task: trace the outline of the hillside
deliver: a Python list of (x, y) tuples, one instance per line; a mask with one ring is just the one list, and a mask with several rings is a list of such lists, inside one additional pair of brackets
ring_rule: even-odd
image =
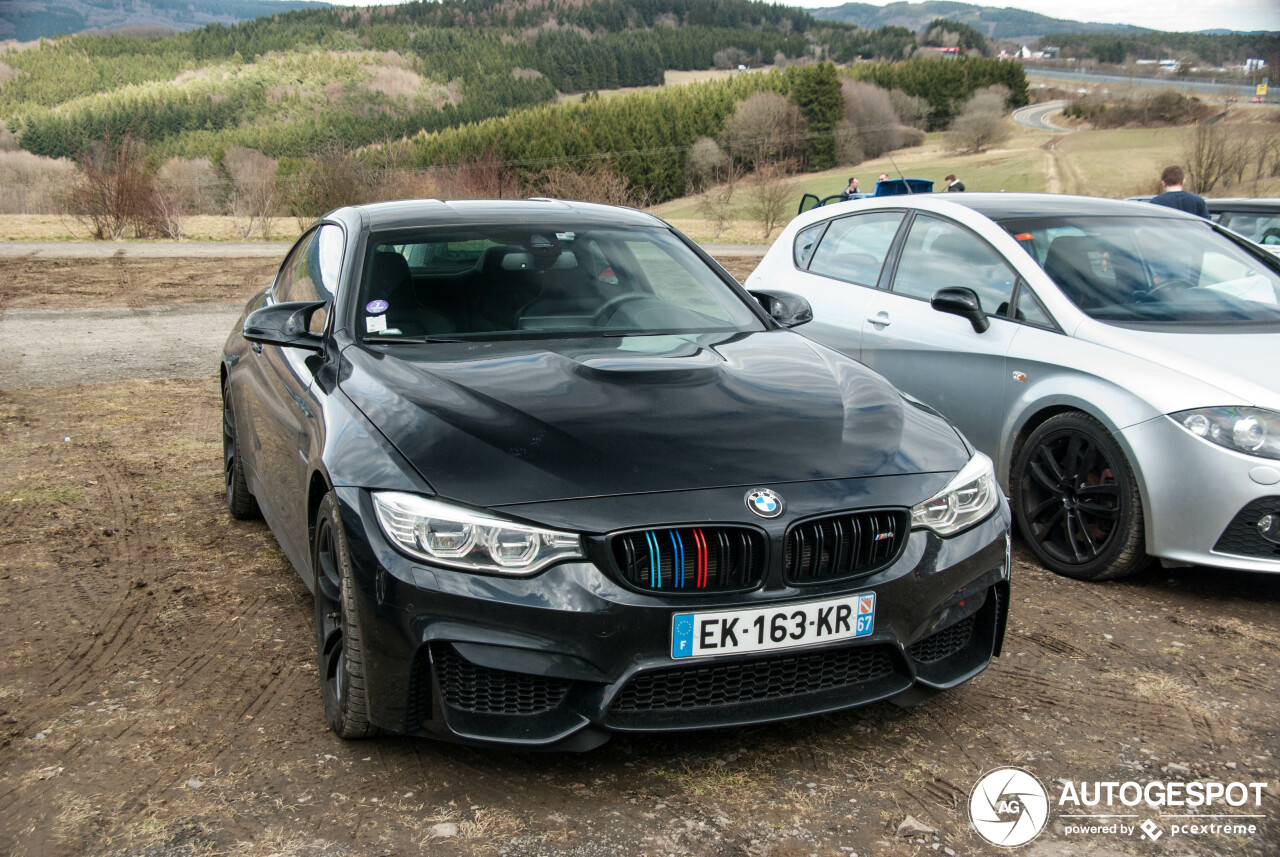
[(215, 23), (227, 25), (297, 9), (322, 8), (331, 4), (306, 0), (219, 0), (215, 3), (194, 3), (189, 0), (131, 0), (126, 4), (110, 0), (6, 0), (0, 6), (0, 40), (27, 41), (94, 30), (139, 29), (162, 28), (180, 31), (192, 29)]
[(1115, 24), (1089, 23), (1055, 18), (1037, 13), (1011, 8), (996, 8), (942, 0), (928, 0), (919, 3), (895, 2), (882, 7), (864, 3), (848, 3), (838, 6), (811, 10), (811, 14), (816, 18), (853, 24), (863, 28), (878, 28), (888, 26), (904, 27), (917, 32), (922, 31), (934, 19), (945, 18), (968, 24), (988, 37), (1015, 40), (1029, 40), (1045, 34), (1062, 32), (1119, 34), (1141, 32), (1143, 28)]
[[(818, 22), (801, 10), (750, 0), (723, 0), (712, 5), (692, 0), (652, 0), (640, 10), (627, 0), (446, 1), (364, 9), (323, 8), (289, 12), (231, 26), (216, 24), (169, 36), (79, 35), (0, 55), (0, 115), (28, 152), (53, 157), (79, 157), (90, 143), (127, 134), (144, 140), (160, 156), (213, 157), (233, 144), (251, 147), (272, 157), (302, 156), (335, 144), (352, 147), (455, 126), (554, 100), (558, 94), (662, 84), (665, 71), (761, 64), (812, 56), (815, 50), (840, 60), (864, 51), (875, 36), (840, 23)], [(908, 33), (909, 46), (891, 44), (888, 56), (915, 46)]]

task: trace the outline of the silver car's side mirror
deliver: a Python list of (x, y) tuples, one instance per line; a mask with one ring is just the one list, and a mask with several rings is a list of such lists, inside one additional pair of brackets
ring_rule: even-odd
[(986, 313), (982, 310), (980, 300), (975, 291), (966, 287), (949, 287), (941, 289), (934, 294), (930, 302), (933, 309), (942, 312), (953, 314), (969, 320), (975, 332), (981, 334), (991, 326)]

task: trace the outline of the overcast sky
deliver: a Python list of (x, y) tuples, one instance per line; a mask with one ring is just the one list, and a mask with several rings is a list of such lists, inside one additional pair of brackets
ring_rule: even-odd
[[(1254, 30), (1280, 31), (1280, 0), (1131, 0), (1121, 3), (1114, 0), (1074, 0), (1070, 4), (1059, 0), (1020, 0), (1013, 2), (969, 0), (977, 5), (1019, 8), (1069, 20), (1128, 24), (1163, 30), (1190, 31), (1219, 28), (1247, 31)], [(789, 0), (785, 4), (809, 8), (840, 6), (839, 0)], [(354, 5), (384, 5), (388, 0), (354, 0)], [(860, 0), (880, 7), (892, 0)], [(353, 1), (329, 0), (340, 5), (350, 5)]]

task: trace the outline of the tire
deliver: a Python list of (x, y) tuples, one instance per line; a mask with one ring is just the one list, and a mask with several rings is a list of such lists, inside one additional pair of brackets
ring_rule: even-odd
[(243, 468), (243, 463), (240, 453), (234, 412), (230, 395), (229, 380), (225, 380), (222, 389), (223, 408), (224, 477), (227, 509), (232, 517), (239, 520), (247, 520), (259, 517), (260, 513), (256, 500), (248, 487)]
[(1132, 470), (1119, 445), (1100, 422), (1078, 411), (1052, 416), (1032, 432), (1016, 458), (1013, 480), (1015, 520), (1028, 546), (1042, 564), (1060, 575), (1087, 581), (1112, 580), (1138, 573), (1151, 562), (1144, 552), (1144, 522), (1140, 494)]
[(312, 558), (315, 575), (315, 611), (318, 665), (326, 720), (334, 733), (345, 739), (358, 739), (376, 736), (379, 730), (369, 722), (361, 628), (355, 597), (355, 586), (350, 558), (336, 500), (331, 492), (322, 501), (317, 513)]

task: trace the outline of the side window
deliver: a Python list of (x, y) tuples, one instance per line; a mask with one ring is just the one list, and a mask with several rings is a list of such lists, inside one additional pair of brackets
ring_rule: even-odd
[(311, 233), (305, 239), (296, 244), (283, 264), (276, 278), (272, 291), (272, 297), (277, 302), (286, 302), (307, 299), (294, 297), (293, 285), (299, 274), (300, 270), (305, 267), (305, 259), (308, 252), (315, 239), (315, 233)]
[(827, 225), (826, 221), (820, 222), (797, 233), (795, 240), (793, 251), (795, 265), (802, 270), (806, 268), (823, 230)]
[(1015, 320), (1035, 326), (1050, 329), (1056, 329), (1055, 325), (1039, 301), (1026, 285), (1020, 282), (1016, 304)]
[(836, 219), (832, 222), (812, 256), (809, 266), (810, 272), (868, 286), (875, 286), (903, 216), (902, 212), (873, 212)]
[(905, 244), (892, 287), (894, 292), (927, 300), (939, 289), (945, 287), (968, 287), (978, 295), (983, 310), (989, 314), (1004, 314), (1011, 300), (1016, 279), (1015, 274), (993, 249), (980, 238), (955, 224), (927, 215), (916, 216)]
[[(337, 225), (325, 224), (315, 231), (306, 243), (298, 245), (282, 268), (275, 285), (274, 296), (277, 301), (332, 301), (338, 284), (344, 251), (344, 238), (341, 230)], [(312, 332), (322, 332), (328, 312), (323, 309), (312, 314), (310, 328)]]

